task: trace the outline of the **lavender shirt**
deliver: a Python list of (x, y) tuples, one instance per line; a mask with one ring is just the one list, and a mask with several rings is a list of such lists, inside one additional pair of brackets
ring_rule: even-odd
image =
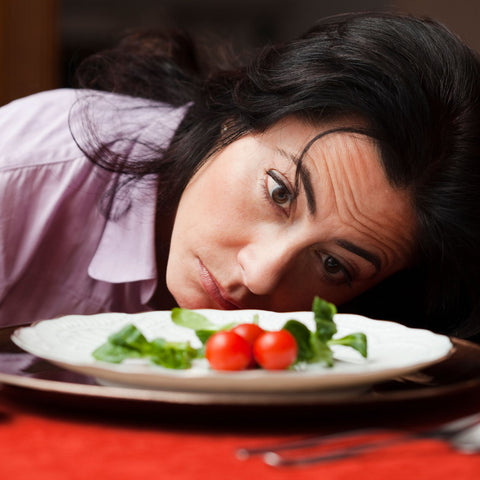
[(126, 212), (117, 220), (107, 220), (100, 207), (104, 194), (116, 179), (114, 175), (93, 165), (83, 154), (72, 137), (71, 130), (84, 140), (87, 130), (82, 130), (83, 106), (89, 105), (89, 115), (96, 127), (95, 134), (105, 140), (122, 137), (126, 140), (113, 145), (117, 151), (128, 152), (131, 157), (142, 154), (146, 144), (153, 141), (159, 146), (166, 147), (185, 112), (183, 108), (175, 109), (152, 101), (98, 92), (69, 90), (65, 89), (45, 92), (12, 102), (0, 109), (0, 325), (15, 325), (68, 314), (89, 314), (112, 311), (135, 312), (149, 309), (147, 304), (156, 288), (155, 233), (156, 183), (150, 178), (136, 184), (113, 206)]

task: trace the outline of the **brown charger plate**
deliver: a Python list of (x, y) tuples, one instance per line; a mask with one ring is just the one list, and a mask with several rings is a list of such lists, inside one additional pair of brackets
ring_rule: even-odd
[(289, 393), (218, 393), (158, 390), (102, 386), (96, 384), (95, 379), (65, 370), (36, 357), (26, 353), (11, 342), (10, 336), (18, 326), (0, 329), (0, 382), (3, 386), (2, 392), (14, 396), (17, 400), (38, 402), (87, 409), (93, 408), (109, 411), (152, 413), (164, 413), (170, 410), (180, 413), (208, 414), (212, 410), (217, 416), (221, 411), (229, 415), (241, 415), (253, 411), (262, 415), (281, 413), (296, 420), (305, 417), (312, 419), (312, 414), (319, 418), (330, 418), (337, 413), (353, 415), (361, 409), (362, 413), (375, 416), (385, 409), (429, 411), (455, 407), (456, 412), (467, 412), (480, 407), (480, 346), (468, 341), (452, 338), (454, 350), (448, 358), (413, 375), (376, 384), (363, 393), (350, 397), (332, 395), (326, 397), (323, 392)]

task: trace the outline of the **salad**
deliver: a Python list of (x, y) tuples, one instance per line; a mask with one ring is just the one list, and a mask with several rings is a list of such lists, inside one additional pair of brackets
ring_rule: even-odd
[(333, 318), (337, 311), (335, 305), (315, 296), (312, 307), (316, 327), (313, 331), (300, 321), (293, 319), (288, 320), (280, 330), (272, 331), (261, 329), (256, 314), (251, 323), (216, 325), (205, 316), (193, 310), (178, 308), (174, 308), (171, 312), (172, 321), (177, 325), (193, 329), (202, 346), (196, 349), (188, 342), (173, 342), (159, 337), (149, 341), (135, 325), (129, 324), (109, 336), (107, 341), (94, 350), (92, 354), (96, 360), (113, 363), (120, 363), (128, 358), (144, 358), (156, 365), (174, 369), (189, 369), (196, 358), (206, 358), (211, 368), (217, 370), (235, 371), (253, 368), (272, 370), (294, 369), (308, 363), (320, 363), (326, 367), (332, 367), (334, 363), (332, 345), (342, 345), (353, 348), (367, 358), (367, 339), (365, 334), (358, 332), (339, 338), (332, 338), (338, 330)]

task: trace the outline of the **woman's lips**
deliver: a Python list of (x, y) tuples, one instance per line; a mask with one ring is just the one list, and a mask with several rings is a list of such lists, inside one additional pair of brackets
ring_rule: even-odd
[(227, 310), (231, 310), (240, 309), (241, 307), (233, 302), (227, 298), (225, 293), (223, 293), (221, 287), (213, 276), (208, 270), (203, 263), (199, 259), (200, 274), (200, 278), (204, 289), (214, 302), (219, 305), (221, 309)]

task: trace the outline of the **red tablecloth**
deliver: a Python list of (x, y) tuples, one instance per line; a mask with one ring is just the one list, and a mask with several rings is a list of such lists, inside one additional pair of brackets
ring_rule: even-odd
[(318, 426), (311, 430), (306, 425), (282, 429), (280, 415), (277, 425), (264, 427), (257, 425), (253, 417), (251, 425), (219, 424), (212, 419), (212, 426), (208, 421), (191, 426), (180, 419), (163, 422), (160, 414), (155, 418), (136, 418), (135, 414), (104, 415), (79, 411), (78, 407), (57, 409), (17, 401), (0, 388), (0, 478), (12, 480), (42, 480), (91, 479), (108, 480), (153, 478), (164, 479), (230, 479), (293, 480), (297, 479), (348, 480), (357, 479), (380, 480), (402, 480), (409, 478), (416, 480), (472, 480), (480, 478), (480, 455), (465, 455), (457, 453), (439, 441), (423, 439), (388, 447), (377, 453), (370, 453), (354, 458), (335, 462), (298, 467), (277, 468), (266, 465), (257, 457), (246, 460), (236, 459), (236, 448), (260, 446), (275, 441), (295, 439), (322, 429)]

